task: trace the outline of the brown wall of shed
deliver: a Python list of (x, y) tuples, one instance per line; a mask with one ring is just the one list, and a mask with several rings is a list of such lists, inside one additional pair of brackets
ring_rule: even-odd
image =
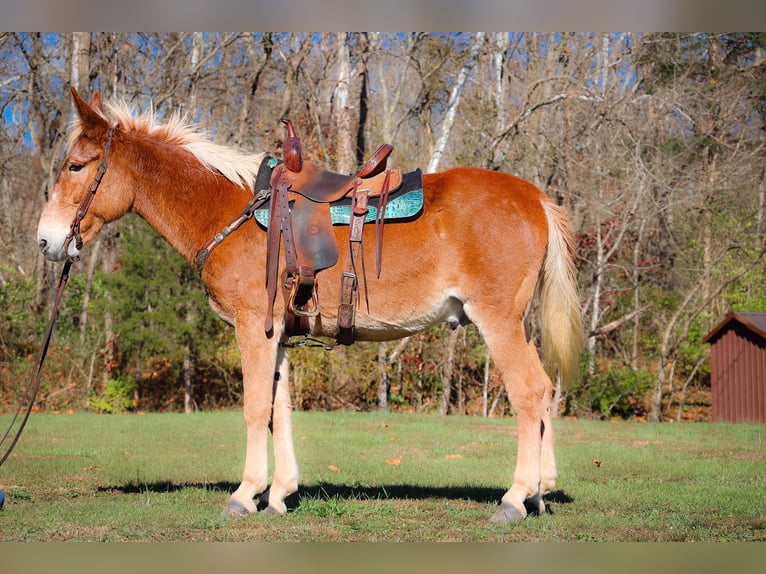
[(739, 324), (735, 324), (711, 345), (711, 381), (713, 416), (713, 421), (740, 422), (757, 422), (766, 423), (766, 382), (764, 378), (766, 371), (766, 341)]

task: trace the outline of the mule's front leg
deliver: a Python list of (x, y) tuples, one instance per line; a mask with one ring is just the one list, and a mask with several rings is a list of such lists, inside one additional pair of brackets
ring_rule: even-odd
[(241, 515), (256, 512), (255, 497), (266, 490), (268, 482), (268, 456), (267, 451), (268, 429), (272, 408), (278, 337), (267, 338), (263, 332), (262, 323), (249, 317), (237, 320), (235, 330), (242, 361), (243, 383), (243, 410), (247, 436), (245, 465), (241, 483), (237, 489), (230, 497), (224, 509), (224, 515)]
[(261, 499), (268, 503), (267, 510), (283, 515), (287, 510), (284, 500), (287, 496), (297, 491), (298, 487), (298, 468), (294, 450), (294, 445), (292, 435), (291, 416), (292, 408), (289, 393), (289, 370), (287, 356), (284, 348), (279, 347), (277, 357), (277, 368), (274, 374), (274, 395), (272, 415), (272, 424), (274, 459), (274, 475), (271, 487)]

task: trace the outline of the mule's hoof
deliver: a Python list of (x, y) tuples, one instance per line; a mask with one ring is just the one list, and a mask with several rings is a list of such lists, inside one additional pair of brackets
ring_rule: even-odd
[(506, 502), (501, 502), (499, 507), (490, 519), (490, 523), (504, 523), (520, 521), (526, 519), (526, 512), (523, 512), (511, 504)]
[(272, 500), (270, 488), (261, 494), (256, 508), (259, 513), (270, 515), (283, 515), (287, 513), (287, 508), (284, 502), (279, 500)]
[(533, 497), (527, 499), (524, 503), (525, 508), (528, 516), (531, 515), (541, 516), (546, 514), (546, 507), (542, 497), (539, 493)]
[(246, 516), (251, 513), (246, 506), (239, 502), (235, 500), (229, 500), (224, 508), (222, 512), (222, 517), (242, 516)]
[(284, 512), (280, 512), (278, 509), (273, 506), (270, 505), (259, 511), (260, 515), (261, 514), (272, 516), (280, 516), (284, 514)]

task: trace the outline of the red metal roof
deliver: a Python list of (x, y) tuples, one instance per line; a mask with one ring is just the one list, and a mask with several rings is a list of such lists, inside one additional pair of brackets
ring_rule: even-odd
[(731, 312), (726, 316), (722, 322), (703, 338), (703, 342), (712, 344), (717, 340), (719, 335), (723, 334), (730, 324), (736, 321), (766, 340), (766, 313), (742, 312)]

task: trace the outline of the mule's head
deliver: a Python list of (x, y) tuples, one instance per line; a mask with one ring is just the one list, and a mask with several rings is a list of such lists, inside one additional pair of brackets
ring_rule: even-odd
[[(66, 157), (61, 167), (48, 202), (44, 207), (38, 225), (37, 238), (40, 251), (50, 260), (59, 261), (80, 255), (74, 240), (67, 243), (71, 226), (81, 202), (98, 171), (98, 167), (103, 158), (110, 125), (103, 110), (100, 97), (96, 93), (89, 105), (72, 88), (72, 93), (79, 119), (71, 135)], [(130, 187), (120, 176), (120, 167), (114, 143), (118, 138), (119, 127), (114, 127), (108, 168), (99, 186), (98, 191), (79, 228), (84, 245), (96, 236), (104, 224), (122, 216), (130, 209), (133, 199)]]

